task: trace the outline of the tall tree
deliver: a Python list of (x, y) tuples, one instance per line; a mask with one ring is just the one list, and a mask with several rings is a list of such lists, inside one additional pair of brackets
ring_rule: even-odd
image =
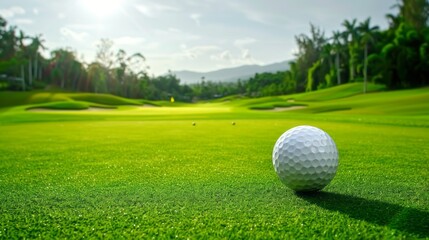
[(361, 35), (361, 42), (364, 46), (364, 87), (363, 92), (366, 93), (367, 89), (367, 83), (368, 63), (368, 49), (369, 45), (374, 43), (375, 39), (374, 34), (379, 28), (378, 26), (371, 26), (370, 21), (370, 17), (363, 22), (361, 23), (360, 24), (358, 29)]
[(400, 16), (403, 18), (405, 22), (414, 28), (418, 31), (420, 31), (424, 29), (424, 28), (428, 26), (429, 16), (429, 4), (428, 0), (401, 0), (401, 2), (398, 6), (400, 11)]
[[(295, 37), (298, 48), (298, 52), (296, 55), (297, 59), (296, 62), (297, 72), (298, 70), (297, 79), (297, 91), (305, 91), (307, 86), (308, 76), (308, 70), (319, 60), (321, 55), (322, 49), (326, 41), (323, 31), (311, 24), (310, 27), (310, 36), (302, 34)], [(311, 86), (317, 86), (319, 82), (323, 80), (324, 76), (320, 75), (313, 75), (314, 85)]]
[(40, 56), (39, 50), (41, 49), (45, 50), (46, 48), (43, 44), (44, 40), (42, 39), (42, 35), (38, 35), (36, 36), (31, 38), (32, 41), (29, 47), (32, 58), (34, 62), (33, 67), (33, 72), (32, 77), (33, 75), (36, 79), (41, 77), (41, 71)]
[(341, 83), (341, 78), (340, 59), (340, 54), (343, 49), (343, 45), (341, 43), (341, 33), (338, 31), (334, 31), (333, 34), (333, 50), (335, 54), (335, 63), (336, 69), (337, 85), (340, 85)]
[(63, 89), (65, 89), (74, 85), (73, 81), (76, 79), (74, 70), (73, 66), (77, 60), (74, 52), (70, 50), (66, 49), (57, 49), (51, 52), (52, 59), (51, 57), (51, 61), (50, 68), (49, 70), (51, 74), (51, 80)]
[(95, 93), (107, 92), (106, 85), (106, 74), (105, 67), (101, 65), (102, 64), (98, 62), (94, 62), (88, 65), (88, 77), (89, 81), (92, 85), (92, 88)]
[(101, 39), (98, 45), (97, 46), (96, 57), (96, 61), (106, 68), (109, 69), (111, 68), (114, 62), (114, 53), (112, 49), (114, 43), (112, 40), (108, 39)]
[(0, 60), (4, 61), (6, 60), (10, 60), (15, 54), (18, 47), (18, 41), (16, 31), (16, 27), (8, 27), (7, 25), (7, 21), (3, 18), (0, 15)]
[(344, 32), (348, 42), (349, 56), (349, 71), (350, 77), (349, 81), (353, 81), (355, 78), (355, 71), (356, 67), (355, 65), (357, 61), (357, 56), (356, 49), (358, 45), (357, 41), (358, 35), (358, 29), (356, 25), (357, 21), (356, 19), (351, 20), (353, 21), (345, 20), (342, 25), (347, 29)]
[(114, 63), (114, 53), (112, 49), (114, 43), (112, 40), (108, 39), (101, 39), (98, 45), (97, 44), (96, 58), (96, 62), (100, 63), (100, 64), (103, 68), (104, 73), (103, 74), (103, 79), (102, 81), (98, 81), (99, 84), (103, 84), (105, 85), (103, 87), (99, 85), (97, 89), (103, 89), (103, 91), (112, 92), (116, 90), (111, 87), (114, 83), (112, 83), (112, 80), (110, 76), (110, 72)]

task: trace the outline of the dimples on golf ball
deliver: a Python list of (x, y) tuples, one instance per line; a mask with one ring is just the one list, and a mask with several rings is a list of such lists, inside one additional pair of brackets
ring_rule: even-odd
[(336, 146), (331, 137), (325, 132), (318, 128), (310, 126), (299, 126), (291, 129), (282, 134), (274, 146), (272, 157), (275, 170), (281, 181), (288, 187), (296, 191), (315, 191), (320, 190), (326, 186), (335, 176), (338, 164), (338, 154)]

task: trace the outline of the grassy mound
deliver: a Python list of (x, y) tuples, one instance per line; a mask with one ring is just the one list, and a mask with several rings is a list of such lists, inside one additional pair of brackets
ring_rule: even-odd
[[(306, 93), (296, 94), (292, 95), (287, 98), (292, 99), (296, 101), (323, 101), (344, 98), (359, 95), (363, 93), (363, 83), (350, 83), (334, 87)], [(374, 92), (378, 92), (386, 89), (384, 85), (368, 83), (367, 88), (367, 93)]]
[(144, 100), (140, 100), (139, 102), (144, 105), (145, 105), (153, 106), (158, 107), (162, 105), (160, 104), (159, 103), (155, 101), (146, 100), (142, 99)]
[(97, 104), (81, 101), (59, 101), (57, 102), (51, 102), (42, 104), (34, 105), (30, 107), (27, 108), (27, 110), (38, 109), (42, 109), (63, 110), (84, 110), (88, 109), (92, 107), (97, 108), (112, 109), (116, 108), (108, 105)]
[[(240, 107), (245, 107), (249, 109), (255, 110), (264, 109), (272, 109), (276, 107), (305, 106), (306, 106), (308, 102), (320, 102), (332, 100), (338, 100), (362, 94), (363, 88), (363, 83), (350, 83), (326, 89), (310, 92), (289, 95), (279, 96), (274, 96), (258, 98), (232, 98), (229, 104)], [(381, 91), (385, 89), (384, 85), (373, 84), (369, 83), (367, 90), (368, 93), (373, 92), (377, 92)]]
[(288, 102), (283, 97), (277, 96), (271, 96), (271, 97), (251, 98), (237, 99), (233, 101), (229, 102), (226, 103), (226, 104), (235, 106), (240, 107), (245, 107), (250, 109), (255, 106), (273, 103)]
[(362, 94), (362, 83), (351, 83), (331, 88), (313, 92), (281, 96), (236, 100), (230, 103), (224, 103), (231, 106), (244, 107), (251, 110), (272, 109), (277, 107), (308, 106), (304, 109), (294, 109), (293, 112), (298, 113), (325, 113), (338, 112), (356, 114), (373, 114), (404, 115), (429, 115), (429, 88), (423, 88), (406, 90), (390, 91), (381, 91), (385, 88), (382, 85), (368, 84), (368, 94)]
[[(94, 104), (108, 105), (112, 106), (127, 105), (143, 105), (140, 101), (124, 98), (108, 94), (80, 93), (70, 93), (48, 92), (0, 92), (0, 108), (8, 107), (12, 107), (22, 105), (42, 104), (46, 103), (57, 102), (69, 102), (73, 101), (82, 102), (86, 102)], [(76, 106), (81, 103), (75, 103)]]
[(294, 103), (286, 102), (282, 101), (284, 102), (271, 102), (263, 104), (258, 104), (250, 106), (249, 109), (256, 110), (271, 110), (277, 108), (286, 108), (298, 106), (307, 106), (304, 104)]
[(415, 89), (366, 94), (358, 95), (346, 98), (314, 103), (309, 104), (309, 107), (305, 109), (297, 110), (297, 112), (306, 113), (317, 113), (337, 111), (350, 110), (346, 113), (371, 114), (406, 115), (429, 115), (429, 88), (422, 88), (418, 89)]
[(62, 110), (82, 110), (87, 109), (89, 108), (89, 104), (85, 102), (75, 101), (61, 101), (57, 102), (51, 102), (43, 104), (35, 105), (31, 107), (27, 108), (27, 110), (38, 109), (43, 109)]
[(102, 94), (82, 93), (78, 93), (74, 94), (67, 94), (67, 96), (74, 100), (79, 101), (83, 101), (90, 102), (107, 105), (141, 105), (140, 101), (120, 97), (108, 94)]

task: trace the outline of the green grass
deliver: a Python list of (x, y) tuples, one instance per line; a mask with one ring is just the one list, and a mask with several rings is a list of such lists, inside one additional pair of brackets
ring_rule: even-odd
[[(306, 106), (315, 104), (317, 106), (321, 105), (329, 107), (325, 111), (331, 111), (328, 109), (335, 109), (336, 107), (332, 108), (328, 106), (333, 103), (337, 103), (354, 96), (362, 96), (363, 84), (361, 83), (351, 83), (317, 91), (289, 95), (258, 98), (229, 98), (233, 103), (227, 103), (242, 107), (246, 107), (250, 109), (261, 110), (265, 109), (265, 110), (283, 106), (285, 107), (294, 106)], [(384, 85), (372, 84), (368, 84), (367, 92), (370, 93), (375, 92), (379, 92), (385, 89)], [(339, 109), (350, 109), (350, 107), (342, 107)], [(326, 112), (324, 111), (314, 111), (317, 112)]]
[(108, 105), (106, 105), (98, 104), (80, 101), (53, 101), (55, 102), (50, 102), (42, 104), (38, 104), (30, 106), (25, 109), (30, 110), (38, 109), (42, 110), (46, 109), (57, 110), (86, 110), (92, 108), (108, 109), (112, 109), (116, 108)]
[[(288, 97), (297, 101), (323, 101), (342, 98), (349, 97), (356, 95), (361, 94), (363, 90), (363, 83), (349, 83), (351, 84), (346, 84), (338, 86), (311, 92), (307, 93), (295, 94)], [(385, 90), (385, 86), (384, 85), (368, 83), (367, 88), (367, 93), (373, 92), (377, 92)]]
[[(306, 102), (309, 108), (285, 112), (249, 111), (248, 106), (286, 102), (287, 96), (275, 98), (233, 100), (224, 102), (176, 105), (148, 108), (137, 106), (119, 106), (114, 110), (94, 112), (88, 111), (60, 111), (32, 112), (24, 110), (31, 105), (10, 107), (0, 113), (0, 239), (27, 238), (124, 238), (235, 239), (261, 238), (266, 239), (398, 239), (429, 238), (429, 181), (429, 116), (426, 103), (427, 89), (375, 93), (314, 102)], [(281, 184), (272, 168), (271, 153), (276, 140), (286, 129), (304, 124), (317, 126), (327, 131), (337, 144), (340, 156), (340, 164), (336, 177), (322, 192), (311, 194), (296, 194)], [(350, 110), (312, 113), (318, 107), (335, 108), (349, 106)], [(66, 104), (59, 101), (48, 104)]]
[(96, 104), (116, 106), (119, 105), (140, 105), (143, 103), (136, 100), (128, 99), (108, 94), (81, 93), (73, 93), (51, 92), (44, 92), (36, 91), (34, 92), (0, 92), (0, 108), (13, 107), (21, 105), (32, 104), (43, 104), (53, 102), (76, 101), (84, 102), (88, 102)]
[(429, 115), (429, 88), (420, 88), (420, 89), (375, 93), (363, 94), (352, 96), (348, 98), (337, 99), (309, 104), (309, 107), (305, 109), (297, 110), (297, 112), (317, 113), (332, 110), (330, 111), (339, 110), (349, 110), (346, 114), (376, 114), (380, 115), (384, 114), (391, 115)]
[(303, 104), (299, 104), (287, 102), (281, 101), (283, 102), (272, 102), (270, 101), (269, 103), (265, 103), (257, 104), (250, 106), (249, 109), (256, 110), (271, 110), (277, 108), (287, 108), (297, 106), (306, 106)]
[[(233, 127), (227, 120), (199, 121), (194, 128), (190, 121), (172, 120), (168, 121), (106, 121), (39, 123), (2, 126), (0, 130), (9, 137), (0, 139), (2, 154), (0, 158), (1, 175), (0, 218), (1, 235), (6, 238), (23, 237), (37, 238), (70, 237), (120, 237), (201, 237), (280, 238), (295, 237), (300, 238), (327, 237), (351, 238), (361, 236), (366, 238), (395, 237), (429, 237), (425, 222), (429, 221), (427, 184), (427, 158), (429, 150), (425, 142), (429, 141), (428, 129), (358, 124), (284, 120), (241, 120)], [(271, 164), (271, 150), (276, 139), (284, 130), (299, 124), (316, 125), (328, 131), (337, 143), (341, 158), (337, 176), (321, 195), (300, 196), (285, 188), (276, 177)]]
[(257, 110), (270, 109), (282, 106), (286, 107), (291, 106), (307, 106), (305, 108), (293, 110), (294, 113), (317, 113), (340, 112), (348, 114), (409, 115), (429, 115), (429, 88), (423, 88), (407, 90), (383, 92), (384, 87), (380, 85), (368, 84), (368, 94), (362, 94), (362, 83), (353, 83), (313, 92), (273, 97), (268, 97), (252, 99), (243, 99), (224, 104), (233, 106)]

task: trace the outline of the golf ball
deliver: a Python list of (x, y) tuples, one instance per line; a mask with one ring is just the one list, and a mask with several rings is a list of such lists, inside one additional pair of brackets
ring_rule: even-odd
[(318, 128), (310, 126), (297, 126), (287, 131), (281, 135), (275, 144), (272, 155), (273, 165), (276, 172), (281, 181), (288, 187), (296, 191), (316, 191), (320, 190), (330, 183), (335, 176), (338, 165), (338, 152), (335, 144), (331, 137), (325, 132)]

